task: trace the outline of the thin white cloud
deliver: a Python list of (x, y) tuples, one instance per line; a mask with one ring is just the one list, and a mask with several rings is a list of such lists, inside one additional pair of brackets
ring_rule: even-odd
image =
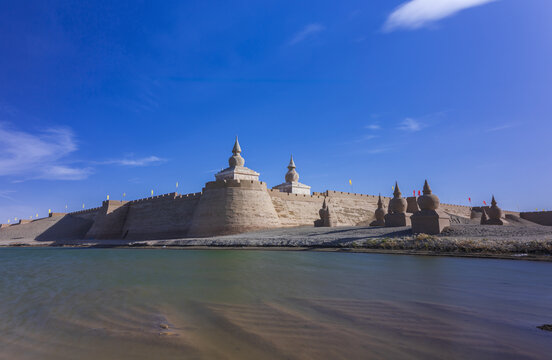
[(371, 125), (366, 125), (365, 128), (371, 130), (377, 130), (381, 129), (381, 126), (378, 124), (369, 124)]
[(416, 132), (421, 130), (425, 125), (419, 121), (416, 120), (412, 118), (407, 118), (402, 121), (398, 127), (399, 130), (401, 130), (409, 132)]
[(353, 144), (365, 142), (378, 138), (379, 136), (372, 134), (367, 134), (352, 140), (347, 140), (349, 141), (342, 143), (345, 144)]
[(486, 4), (498, 0), (410, 0), (396, 8), (388, 17), (383, 27), (383, 31), (392, 31), (398, 29), (417, 29), (434, 22), (453, 15), (462, 10)]
[(366, 153), (371, 154), (378, 154), (388, 152), (392, 150), (393, 148), (389, 146), (386, 146), (382, 147), (375, 147), (367, 150)]
[(3, 190), (1, 191), (0, 192), (0, 198), (9, 199), (7, 200), (15, 201), (15, 200), (12, 196), (8, 195), (16, 192), (12, 190)]
[(132, 158), (126, 158), (110, 160), (103, 162), (98, 163), (101, 164), (105, 164), (109, 165), (111, 164), (125, 166), (132, 166), (136, 167), (156, 165), (160, 164), (167, 161), (166, 159), (160, 158), (156, 156), (150, 156), (136, 159)]
[(66, 128), (53, 128), (37, 133), (24, 132), (9, 127), (4, 123), (0, 123), (0, 164), (0, 176), (19, 176), (29, 179), (74, 180), (85, 179), (91, 172), (90, 168), (78, 168), (67, 165), (66, 157), (78, 149), (72, 131)]
[(319, 33), (325, 29), (326, 28), (322, 25), (317, 23), (313, 23), (307, 25), (301, 30), (295, 34), (289, 42), (288, 44), (291, 45), (295, 45)]
[(504, 124), (491, 128), (488, 129), (484, 132), (493, 132), (508, 129), (513, 127), (517, 124)]

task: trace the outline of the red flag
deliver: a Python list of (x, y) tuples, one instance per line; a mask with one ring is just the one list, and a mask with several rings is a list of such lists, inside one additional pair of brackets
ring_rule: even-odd
[(487, 205), (485, 201), (483, 201), (484, 205)]
[(413, 196), (416, 196), (416, 193), (414, 189), (413, 192)]
[(420, 196), (420, 190), (418, 190), (418, 196)]
[(470, 203), (471, 203), (471, 197), (468, 198)]

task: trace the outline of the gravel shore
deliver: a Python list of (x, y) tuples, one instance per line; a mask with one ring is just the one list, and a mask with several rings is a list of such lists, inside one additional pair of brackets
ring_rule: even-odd
[(434, 254), (461, 256), (474, 256), (541, 259), (552, 261), (552, 227), (524, 223), (504, 226), (485, 226), (473, 224), (453, 224), (440, 235), (412, 234), (410, 227), (387, 228), (383, 227), (346, 227), (324, 228), (304, 227), (284, 228), (233, 235), (204, 238), (193, 238), (139, 241), (127, 240), (81, 240), (61, 239), (54, 241), (42, 241), (24, 237), (23, 233), (15, 238), (0, 238), (0, 246), (74, 246), (107, 247), (113, 246), (128, 247), (173, 247), (260, 248), (325, 249), (356, 251)]

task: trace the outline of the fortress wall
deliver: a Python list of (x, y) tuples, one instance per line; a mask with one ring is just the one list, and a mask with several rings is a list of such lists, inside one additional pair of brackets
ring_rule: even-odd
[[(510, 211), (506, 210), (502, 210), (502, 218), (505, 219), (505, 216), (508, 215), (512, 215), (516, 217), (520, 217), (520, 213), (518, 212)], [(473, 207), (469, 208), (471, 212), (472, 209), (478, 212), (482, 212), (484, 210), (489, 212), (490, 206), (481, 206), (479, 207)]]
[(541, 211), (539, 212), (523, 212), (519, 213), (519, 216), (523, 219), (542, 225), (548, 226), (552, 226), (552, 211)]
[(128, 202), (128, 212), (121, 236), (125, 239), (139, 240), (181, 238), (186, 237), (192, 221), (194, 211), (201, 196), (201, 193), (182, 195), (174, 193)]
[(54, 243), (65, 240), (83, 239), (85, 235), (92, 225), (92, 220), (88, 220), (68, 215), (61, 214), (24, 222), (1, 229), (0, 234), (0, 242), (5, 244), (25, 242), (29, 240), (44, 241)]
[(471, 211), (471, 207), (467, 206), (450, 204), (442, 203), (440, 203), (439, 208), (436, 210), (440, 210), (445, 212), (449, 214), (455, 215), (467, 218), (470, 218)]
[(278, 191), (280, 190), (269, 189), (268, 192), (271, 198), (272, 202), (280, 221), (282, 227), (287, 227), (307, 225), (313, 226), (315, 220), (319, 218), (319, 210), (322, 206), (324, 197), (318, 193), (315, 195), (292, 194)]
[[(378, 196), (372, 195), (358, 194), (345, 192), (331, 191), (329, 189), (326, 193), (328, 197), (328, 201), (327, 203), (331, 210), (336, 216), (338, 226), (343, 226), (368, 225), (374, 218), (374, 212), (377, 208)], [(386, 210), (390, 198), (382, 197), (383, 206)]]
[[(318, 212), (322, 205), (324, 197), (327, 197), (327, 202), (332, 212), (336, 216), (338, 226), (343, 226), (366, 225), (373, 220), (374, 212), (377, 207), (378, 196), (329, 190), (323, 193), (315, 192), (310, 196), (294, 194), (284, 193), (277, 190), (268, 190), (275, 208), (281, 221), (282, 226), (290, 226), (313, 225), (314, 220), (319, 218)], [(450, 214), (470, 218), (471, 208), (467, 206), (448, 204), (441, 204), (440, 209)], [(382, 196), (383, 207), (386, 209), (391, 198)]]
[[(280, 220), (282, 226), (295, 226), (308, 225), (312, 226), (315, 220), (319, 219), (319, 211), (321, 208), (325, 197), (332, 213), (336, 216), (338, 226), (367, 225), (373, 218), (374, 212), (377, 207), (378, 196), (334, 191), (329, 190), (323, 193), (315, 192), (310, 196), (305, 195), (284, 193), (276, 190), (269, 190), (272, 201)], [(387, 204), (390, 198), (382, 197), (384, 204), (384, 208), (387, 208)]]
[(95, 208), (94, 208), (83, 210), (72, 212), (67, 215), (69, 215), (74, 217), (77, 218), (93, 221), (95, 218), (97, 214), (102, 208), (103, 207), (97, 207)]
[(253, 180), (218, 180), (206, 184), (194, 214), (189, 236), (194, 237), (202, 237), (215, 235), (234, 234), (257, 230), (281, 227), (280, 222), (269, 195), (265, 183)]
[(128, 211), (128, 206), (125, 207), (126, 201), (108, 200), (103, 202), (102, 207), (96, 214), (93, 225), (87, 233), (85, 238), (90, 239), (120, 239)]

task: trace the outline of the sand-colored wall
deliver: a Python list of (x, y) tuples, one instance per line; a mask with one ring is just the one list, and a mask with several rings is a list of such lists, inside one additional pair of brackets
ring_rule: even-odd
[(62, 242), (65, 240), (75, 240), (82, 239), (93, 224), (93, 220), (71, 215), (72, 214), (61, 214), (33, 220), (26, 223), (18, 224), (2, 228), (0, 232), (0, 244), (16, 244), (22, 241), (31, 240), (42, 241), (50, 243)]
[[(52, 214), (51, 222), (40, 219), (24, 224), (2, 228), (0, 232), (4, 237), (14, 238), (24, 233), (33, 238), (52, 239), (59, 237), (77, 239), (116, 239), (139, 240), (179, 238), (231, 234), (279, 227), (312, 226), (319, 217), (319, 211), (325, 198), (338, 226), (366, 226), (372, 221), (378, 200), (377, 196), (334, 191), (329, 191), (308, 195), (284, 193), (277, 190), (267, 189), (265, 183), (251, 180), (226, 180), (207, 183), (202, 193), (182, 195), (173, 193), (131, 201), (104, 201), (101, 207), (65, 214)], [(470, 218), (470, 207), (442, 203), (440, 209), (448, 213)], [(385, 210), (390, 198), (382, 197)], [(20, 230), (5, 231), (20, 226)]]
[(438, 210), (444, 211), (445, 212), (449, 214), (455, 215), (467, 218), (470, 218), (471, 208), (467, 206), (449, 204), (441, 203)]
[(552, 226), (552, 211), (542, 211), (538, 212), (521, 212), (519, 215), (521, 218), (538, 224), (548, 226)]
[[(338, 226), (343, 226), (368, 225), (374, 218), (374, 213), (377, 208), (378, 196), (352, 193), (327, 190), (324, 194), (326, 194), (329, 201), (327, 202), (331, 209), (332, 213), (336, 215)], [(384, 209), (387, 210), (387, 205), (390, 199), (386, 197), (382, 197)]]
[[(377, 207), (378, 196), (333, 191), (328, 191), (321, 193), (316, 192), (309, 196), (305, 195), (283, 193), (276, 190), (268, 190), (282, 226), (296, 226), (313, 225), (315, 220), (319, 219), (319, 213), (325, 197), (332, 214), (334, 215), (338, 226), (366, 225), (373, 220), (374, 211)], [(382, 197), (383, 204), (386, 209), (389, 198)]]
[(117, 239), (121, 238), (123, 226), (126, 220), (126, 216), (129, 208), (125, 205), (127, 201), (107, 200), (102, 203), (102, 207), (97, 213), (92, 226), (85, 236), (88, 239)]
[(192, 221), (194, 211), (202, 193), (198, 193), (183, 195), (179, 195), (175, 193), (165, 194), (165, 195), (128, 202), (128, 211), (121, 237), (125, 239), (137, 240), (156, 239), (165, 239), (186, 237)]
[[(272, 201), (280, 219), (282, 226), (289, 226), (312, 225), (314, 221), (319, 218), (318, 213), (325, 196), (332, 212), (336, 217), (338, 226), (345, 226), (366, 225), (373, 220), (374, 212), (377, 207), (378, 196), (344, 192), (334, 191), (329, 190), (323, 193), (314, 192), (311, 196), (283, 193), (276, 190), (269, 190)], [(440, 209), (446, 213), (463, 217), (469, 218), (471, 209), (467, 206), (448, 204), (441, 204)], [(382, 197), (383, 206), (386, 211), (391, 197)]]
[(219, 180), (206, 184), (194, 214), (189, 236), (198, 237), (226, 234), (234, 234), (263, 229), (275, 228), (281, 226), (280, 222), (270, 198), (265, 183), (253, 180)]
[(278, 190), (269, 189), (268, 191), (273, 205), (280, 221), (281, 226), (286, 227), (309, 225), (313, 225), (315, 220), (319, 218), (319, 210), (322, 206), (324, 197), (320, 195), (313, 195), (293, 194), (281, 192)]

